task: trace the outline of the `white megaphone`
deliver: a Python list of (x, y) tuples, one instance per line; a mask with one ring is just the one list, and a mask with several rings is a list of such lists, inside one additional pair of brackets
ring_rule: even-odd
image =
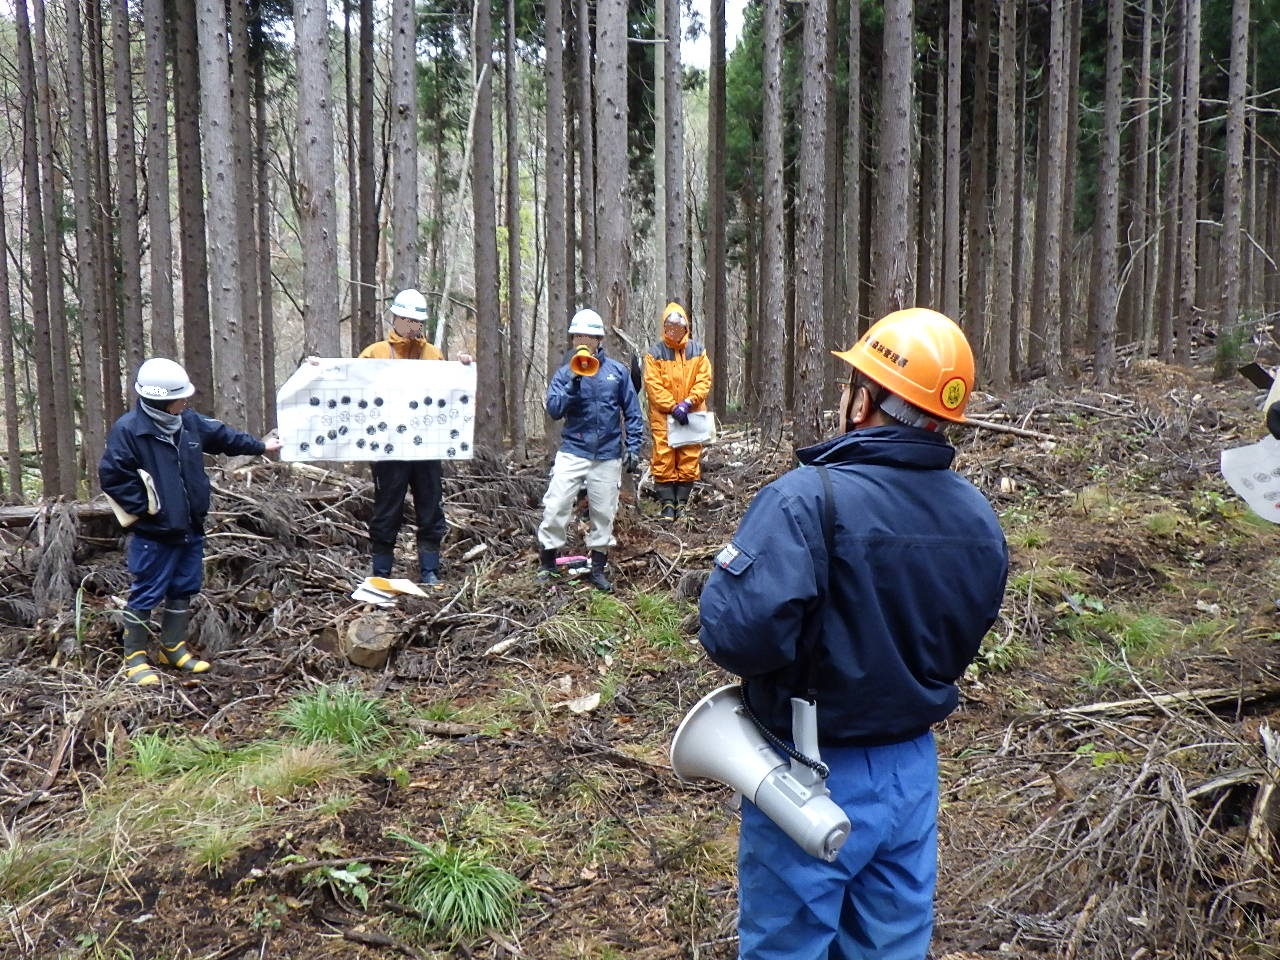
[[(746, 714), (739, 684), (728, 684), (707, 695), (692, 708), (676, 730), (670, 753), (673, 770), (682, 779), (708, 778), (729, 785), (753, 803), (806, 852), (828, 862), (834, 861), (851, 829), (850, 820), (831, 798), (822, 775), (794, 758), (789, 763), (780, 758)], [(792, 698), (793, 735), (797, 752), (815, 761), (819, 760), (815, 705), (807, 700)]]

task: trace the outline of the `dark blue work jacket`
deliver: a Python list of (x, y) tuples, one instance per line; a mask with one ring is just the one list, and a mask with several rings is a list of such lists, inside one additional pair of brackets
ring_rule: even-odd
[[(141, 400), (134, 410), (119, 418), (112, 427), (99, 467), (100, 487), (125, 510), (139, 517), (127, 530), (151, 539), (170, 543), (183, 542), (189, 535), (202, 533), (210, 502), (210, 483), (204, 467), (203, 454), (263, 454), (266, 445), (260, 440), (188, 408), (182, 412), (182, 430), (171, 440), (141, 408)], [(155, 515), (148, 514), (147, 494), (138, 472), (141, 468), (150, 474), (156, 486), (160, 508)]]
[[(976, 654), (982, 639), (999, 614), (1008, 570), (1008, 549), (996, 516), (981, 492), (950, 468), (955, 451), (943, 437), (916, 428), (892, 426), (858, 430), (798, 452), (802, 465), (826, 464), (834, 495), (833, 552), (828, 556), (823, 523), (824, 488), (818, 469), (801, 465), (763, 489), (753, 501), (730, 545), (722, 550), (701, 597), (701, 642), (713, 661), (747, 680), (751, 706), (776, 735), (790, 737), (790, 697), (804, 697), (814, 678), (820, 741), (840, 745), (874, 745), (908, 741), (948, 715), (959, 702), (955, 683)], [(814, 668), (811, 673), (805, 638), (813, 644)]]
[[(555, 420), (565, 419), (560, 450), (591, 460), (613, 460), (622, 458), (624, 449), (637, 455), (643, 442), (644, 425), (637, 394), (629, 372), (621, 363), (607, 356), (602, 347), (595, 352), (601, 366), (593, 377), (580, 377), (575, 389), (574, 375), (567, 363), (557, 370), (548, 386), (545, 403), (548, 414)], [(623, 433), (623, 420), (625, 420), (625, 439)]]

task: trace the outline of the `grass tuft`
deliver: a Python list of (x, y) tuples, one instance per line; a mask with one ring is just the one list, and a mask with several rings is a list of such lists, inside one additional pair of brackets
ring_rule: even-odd
[(390, 732), (386, 712), (380, 701), (355, 688), (345, 685), (324, 685), (295, 695), (279, 712), (279, 721), (303, 744), (335, 744), (357, 754), (367, 753), (386, 741)]
[(665, 593), (638, 593), (632, 596), (634, 614), (640, 622), (642, 635), (653, 646), (666, 651), (690, 651), (690, 645), (681, 634), (681, 624), (688, 611), (688, 605), (679, 603)]
[(513, 931), (517, 921), (519, 904), (524, 888), (515, 876), (492, 863), (481, 853), (469, 852), (447, 843), (439, 848), (430, 847), (402, 834), (391, 835), (408, 844), (414, 852), (392, 888), (400, 901), (417, 912), (422, 917), (420, 933), (426, 936), (443, 935), (459, 942), (474, 941), (490, 930), (506, 933)]
[(308, 744), (303, 746), (285, 745), (276, 752), (265, 755), (246, 765), (240, 775), (244, 782), (254, 787), (264, 799), (272, 800), (290, 797), (300, 789), (324, 782), (332, 782), (347, 778), (349, 763), (343, 760), (335, 746), (327, 744)]

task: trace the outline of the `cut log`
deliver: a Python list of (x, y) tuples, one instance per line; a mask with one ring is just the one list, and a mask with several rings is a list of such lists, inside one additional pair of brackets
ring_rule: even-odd
[(348, 626), (345, 639), (345, 650), (347, 658), (354, 664), (372, 669), (380, 669), (385, 665), (394, 646), (401, 633), (399, 626), (386, 612), (376, 612), (359, 616)]

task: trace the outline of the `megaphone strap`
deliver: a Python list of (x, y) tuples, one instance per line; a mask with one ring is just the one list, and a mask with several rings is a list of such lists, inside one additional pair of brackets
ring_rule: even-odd
[[(744, 677), (741, 686), (741, 696), (745, 713), (766, 740), (778, 751), (815, 771), (824, 780), (829, 774), (829, 767), (821, 761), (807, 757), (784, 742), (765, 726), (750, 705), (747, 682)], [(835, 523), (834, 492), (828, 469), (824, 464), (816, 464), (816, 468), (820, 476), (823, 488), (823, 532), (827, 555), (828, 578), (830, 573), (831, 559), (834, 552), (834, 529)], [(821, 626), (820, 622), (805, 631), (801, 648), (806, 664), (807, 699), (816, 705), (816, 693), (819, 676), (816, 651), (817, 639)]]
[(809, 768), (824, 780), (831, 774), (828, 765), (821, 761), (806, 756), (778, 737), (763, 723), (754, 711), (750, 703), (748, 691), (748, 681), (744, 678), (741, 684), (741, 697), (744, 710), (750, 720), (767, 742), (777, 751)]

